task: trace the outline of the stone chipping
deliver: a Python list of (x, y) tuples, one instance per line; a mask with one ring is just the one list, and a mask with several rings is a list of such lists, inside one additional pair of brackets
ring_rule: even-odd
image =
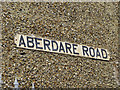
[[(15, 2), (17, 3), (9, 2), (2, 2), (2, 46), (3, 50), (2, 55), (2, 76), (4, 83), (4, 87), (12, 87), (16, 76), (19, 83), (19, 87), (23, 88), (24, 87), (31, 87), (32, 82), (35, 82), (35, 87), (44, 88), (49, 87), (53, 88), (57, 87), (66, 88), (83, 88), (87, 87), (92, 88), (96, 87), (109, 88), (114, 88), (119, 86), (116, 82), (116, 78), (114, 74), (114, 68), (116, 65), (115, 61), (119, 61), (118, 50), (118, 2), (101, 2), (97, 3), (81, 2), (66, 2), (62, 3), (58, 2), (57, 3), (45, 2), (31, 3), (27, 2)], [(66, 41), (71, 43), (84, 44), (90, 46), (108, 49), (111, 57), (109, 61), (98, 60), (94, 60), (87, 58), (61, 54), (32, 50), (17, 48), (14, 42), (14, 37), (16, 34), (31, 35), (39, 36), (50, 39), (55, 40), (62, 41)]]

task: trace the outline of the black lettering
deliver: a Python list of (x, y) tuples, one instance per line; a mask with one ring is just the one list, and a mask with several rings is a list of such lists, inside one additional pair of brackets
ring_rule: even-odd
[[(34, 46), (33, 38), (28, 36), (27, 37), (27, 46), (31, 48), (35, 47)], [(30, 45), (31, 42), (32, 45)]]
[(96, 53), (96, 57), (100, 56), (101, 57), (100, 53), (98, 48), (97, 47)]
[[(51, 41), (52, 45), (52, 51), (57, 51), (58, 49), (58, 43), (55, 41)], [(57, 47), (55, 49), (54, 45), (55, 43)]]
[(21, 34), (19, 45), (20, 47), (23, 43), (24, 47), (26, 47), (26, 44), (25, 44), (23, 36)]
[(78, 48), (75, 47), (79, 45), (73, 44), (71, 44), (73, 45), (73, 54), (75, 54), (79, 55), (80, 54), (74, 51)]
[[(91, 47), (90, 46), (89, 51), (90, 55), (93, 57), (95, 57), (95, 50)], [(92, 53), (93, 51), (93, 55)]]
[(46, 39), (43, 40), (44, 44), (44, 48), (46, 51), (46, 47), (50, 50), (51, 50), (49, 46), (50, 46), (50, 41)]
[[(106, 59), (108, 56), (106, 50), (102, 49), (101, 48), (102, 56), (102, 57)], [(106, 55), (105, 57), (103, 53), (103, 51)]]
[(62, 42), (60, 42), (60, 47), (59, 51), (60, 53), (62, 49), (65, 54), (65, 52)]
[(41, 43), (37, 41), (39, 40), (43, 41), (42, 40), (41, 38), (35, 38), (36, 48), (39, 49), (43, 49), (43, 47), (42, 47), (37, 46)]
[(71, 54), (72, 54), (71, 48), (71, 44), (67, 43), (65, 43), (66, 49), (66, 53), (68, 53), (68, 49)]
[(89, 56), (88, 51), (88, 47), (86, 46), (82, 46), (83, 51), (83, 55), (86, 55), (86, 53), (88, 57)]

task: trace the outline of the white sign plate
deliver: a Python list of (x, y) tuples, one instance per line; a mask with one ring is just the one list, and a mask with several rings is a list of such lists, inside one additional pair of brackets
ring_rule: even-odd
[(110, 58), (109, 53), (107, 49), (99, 48), (90, 47), (90, 46), (76, 44), (72, 43), (59, 41), (47, 39), (45, 38), (32, 36), (24, 35), (17, 34), (15, 37), (15, 42), (17, 46), (18, 47), (22, 48), (31, 49), (45, 51), (59, 53), (67, 54), (77, 56), (87, 57), (97, 59), (105, 60), (109, 60)]

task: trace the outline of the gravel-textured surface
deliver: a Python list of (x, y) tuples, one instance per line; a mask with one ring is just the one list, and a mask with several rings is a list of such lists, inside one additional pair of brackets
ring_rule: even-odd
[[(2, 5), (2, 37), (3, 57), (2, 61), (3, 69), (3, 73), (2, 77), (5, 84), (4, 87), (12, 86), (16, 75), (19, 83), (19, 87), (31, 87), (31, 83), (35, 81), (35, 87), (57, 87), (68, 88), (66, 87), (72, 88), (77, 87), (75, 88), (86, 87), (119, 87), (116, 82), (115, 76), (113, 72), (114, 72), (114, 67), (118, 66), (114, 63), (119, 60), (118, 51), (118, 15), (117, 17), (118, 11), (118, 3), (89, 3), (85, 2), (79, 3), (25, 3), (8, 3), (4, 2)], [(18, 33), (28, 35), (34, 35), (61, 41), (66, 41), (71, 43), (84, 44), (95, 47), (98, 47), (108, 49), (110, 52), (111, 59), (107, 63), (106, 61), (94, 60), (88, 58), (78, 57), (68, 55), (53, 53), (31, 50), (16, 48), (16, 45), (14, 43), (14, 36)]]

